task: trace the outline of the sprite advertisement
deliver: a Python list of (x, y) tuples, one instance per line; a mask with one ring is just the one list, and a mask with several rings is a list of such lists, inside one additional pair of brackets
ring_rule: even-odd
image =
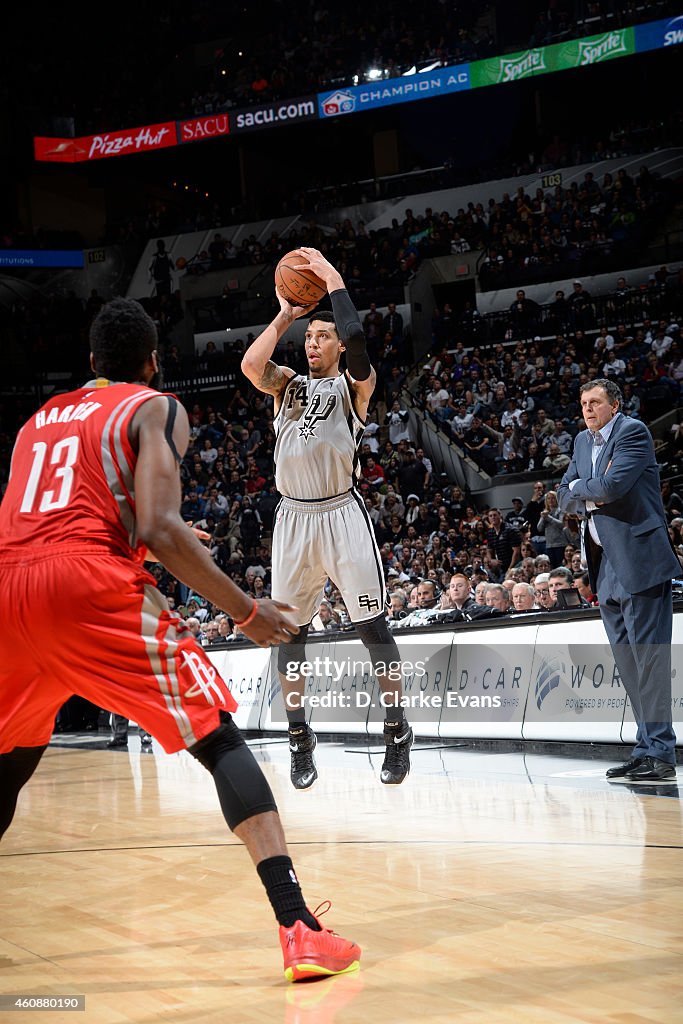
[(470, 79), (472, 88), (517, 81), (538, 75), (590, 65), (635, 53), (635, 35), (633, 27), (608, 31), (596, 36), (586, 37), (548, 46), (473, 62), (470, 66)]

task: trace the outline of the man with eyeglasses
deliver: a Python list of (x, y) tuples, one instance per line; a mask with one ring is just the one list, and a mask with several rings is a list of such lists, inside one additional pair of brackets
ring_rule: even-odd
[(537, 575), (533, 581), (534, 593), (539, 610), (544, 611), (549, 611), (552, 607), (555, 601), (554, 595), (551, 596), (549, 584), (549, 573), (545, 572)]

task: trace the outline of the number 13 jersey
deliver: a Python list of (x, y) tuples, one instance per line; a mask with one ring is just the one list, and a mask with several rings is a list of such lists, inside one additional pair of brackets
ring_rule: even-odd
[(137, 561), (143, 560), (144, 548), (138, 544), (136, 533), (134, 475), (137, 455), (129, 439), (130, 421), (142, 402), (160, 396), (158, 392), (141, 384), (113, 383), (98, 378), (78, 390), (52, 398), (26, 422), (18, 434), (12, 457), (10, 477), (0, 508), (0, 555), (9, 547), (15, 556), (20, 547), (32, 548), (59, 545), (75, 546), (93, 544)]
[(311, 378), (300, 375), (292, 377), (285, 389), (282, 401), (274, 422), (276, 441), (274, 452), (277, 490), (284, 496), (300, 500), (319, 500), (333, 497), (348, 491), (355, 485), (358, 475), (358, 451), (365, 425), (356, 412), (346, 373), (335, 377)]

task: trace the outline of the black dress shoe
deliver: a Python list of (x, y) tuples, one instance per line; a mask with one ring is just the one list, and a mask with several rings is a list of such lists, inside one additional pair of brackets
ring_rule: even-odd
[(653, 757), (646, 757), (638, 767), (629, 772), (627, 777), (630, 782), (656, 782), (674, 780), (676, 779), (676, 767), (675, 765)]
[(646, 758), (637, 757), (630, 759), (621, 765), (608, 769), (606, 772), (606, 778), (611, 779), (618, 778), (622, 778), (626, 776), (641, 765)]

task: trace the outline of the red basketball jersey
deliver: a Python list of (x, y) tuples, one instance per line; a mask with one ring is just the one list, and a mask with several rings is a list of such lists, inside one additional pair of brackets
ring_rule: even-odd
[(22, 548), (92, 543), (138, 561), (142, 560), (145, 548), (138, 544), (136, 533), (134, 475), (137, 456), (129, 440), (128, 429), (132, 417), (141, 404), (160, 393), (140, 384), (114, 383), (98, 380), (72, 392), (52, 398), (26, 422), (19, 432), (12, 457), (10, 479), (0, 507), (0, 555), (10, 550), (15, 554)]

